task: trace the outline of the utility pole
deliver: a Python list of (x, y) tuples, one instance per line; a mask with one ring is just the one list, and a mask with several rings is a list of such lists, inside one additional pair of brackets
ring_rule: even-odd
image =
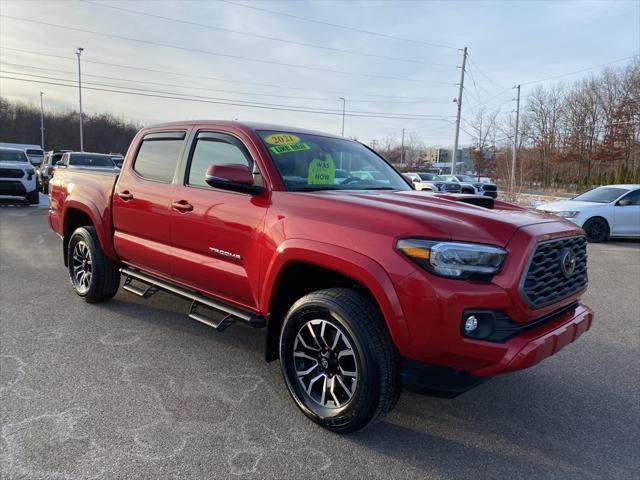
[(403, 165), (404, 165), (404, 142), (405, 134), (405, 130), (403, 127), (402, 132), (401, 151), (401, 155), (400, 164)]
[(341, 99), (343, 103), (342, 110), (342, 121), (341, 136), (345, 137), (344, 136), (345, 116), (345, 110), (346, 102), (345, 98), (341, 97), (339, 97), (340, 101)]
[(40, 126), (41, 132), (41, 147), (44, 152), (44, 122), (43, 101), (43, 93), (41, 90), (40, 94), (41, 106), (40, 118), (41, 122), (41, 128)]
[(79, 122), (80, 130), (79, 129), (80, 137), (80, 151), (82, 152), (84, 151), (83, 144), (83, 123), (82, 100), (81, 75), (81, 63), (80, 58), (82, 53), (84, 49), (81, 47), (77, 47), (76, 53), (78, 60), (78, 75), (79, 97), (79, 108), (80, 118)]
[(459, 135), (461, 115), (462, 101), (464, 85), (464, 78), (466, 65), (467, 55), (467, 47), (464, 47), (463, 52), (463, 57), (461, 69), (461, 75), (459, 89), (459, 93), (457, 101), (457, 111), (456, 124), (454, 144), (452, 157), (451, 172), (452, 175), (455, 175), (456, 171), (456, 160), (459, 141)]
[(517, 88), (516, 120), (515, 125), (514, 139), (512, 157), (511, 173), (510, 186), (511, 193), (513, 194), (515, 190), (515, 175), (516, 163), (518, 144), (519, 116), (520, 102), (520, 84), (513, 88)]

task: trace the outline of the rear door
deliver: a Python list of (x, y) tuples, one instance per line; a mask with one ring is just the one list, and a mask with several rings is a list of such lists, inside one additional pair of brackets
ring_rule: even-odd
[(611, 232), (616, 235), (640, 235), (640, 189), (629, 193), (616, 202), (614, 208), (614, 227)]
[(125, 164), (116, 185), (113, 198), (114, 244), (119, 257), (132, 266), (169, 278), (169, 258), (171, 250), (170, 225), (172, 192), (174, 187), (173, 182), (177, 166), (185, 144), (186, 131), (179, 130), (148, 133), (144, 136), (132, 162)]
[(244, 143), (237, 137), (227, 133), (211, 131), (200, 131), (194, 138), (186, 164), (184, 177), (176, 186), (173, 192), (173, 209), (171, 234), (174, 247), (171, 257), (171, 271), (174, 279), (197, 290), (251, 309), (257, 309), (260, 280), (260, 243), (268, 202), (266, 194), (255, 195), (214, 188), (205, 183), (205, 172), (211, 164), (246, 164), (254, 173), (254, 185), (263, 186), (262, 174)]

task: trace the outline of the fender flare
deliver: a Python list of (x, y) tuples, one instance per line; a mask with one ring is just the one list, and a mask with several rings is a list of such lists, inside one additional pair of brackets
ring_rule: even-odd
[[(69, 216), (71, 210), (76, 210), (80, 211), (88, 216), (95, 227), (100, 246), (105, 254), (112, 260), (119, 261), (115, 253), (111, 239), (111, 226), (105, 224), (102, 219), (105, 214), (110, 219), (110, 210), (101, 213), (93, 201), (87, 197), (81, 196), (74, 196), (71, 198), (67, 198), (64, 203), (64, 207), (62, 225), (62, 232), (66, 232)], [(68, 243), (68, 237), (63, 240)]]
[(335, 271), (352, 278), (364, 285), (372, 294), (381, 310), (391, 336), (396, 346), (406, 345), (410, 343), (410, 334), (400, 302), (390, 278), (381, 265), (369, 257), (349, 249), (331, 244), (305, 239), (288, 239), (280, 244), (268, 264), (262, 284), (263, 288), (260, 297), (260, 302), (265, 318), (271, 312), (281, 274), (287, 265), (294, 262), (304, 262)]

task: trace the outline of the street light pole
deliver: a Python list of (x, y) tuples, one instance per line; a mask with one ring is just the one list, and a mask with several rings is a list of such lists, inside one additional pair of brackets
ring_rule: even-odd
[(44, 152), (44, 123), (43, 102), (43, 93), (41, 90), (40, 94), (41, 106), (40, 118), (41, 122), (41, 128), (40, 126), (41, 132), (41, 147)]
[(343, 103), (342, 114), (342, 124), (341, 135), (344, 137), (345, 116), (345, 112), (346, 102), (345, 98), (341, 97), (339, 97), (340, 101), (341, 99)]
[(82, 53), (84, 49), (81, 47), (77, 47), (76, 53), (78, 60), (78, 76), (79, 98), (79, 108), (80, 118), (79, 122), (80, 130), (79, 129), (80, 136), (80, 151), (82, 152), (84, 151), (83, 142), (83, 123), (82, 100), (81, 74), (81, 63), (80, 58)]
[(515, 127), (512, 157), (511, 175), (510, 182), (510, 190), (513, 195), (515, 188), (515, 175), (516, 165), (518, 146), (518, 131), (519, 127), (520, 105), (520, 90), (521, 86), (517, 84), (517, 86), (513, 88), (517, 88), (516, 111)]

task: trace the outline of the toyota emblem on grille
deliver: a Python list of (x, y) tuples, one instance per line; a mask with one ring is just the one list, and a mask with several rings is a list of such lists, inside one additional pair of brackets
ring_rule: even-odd
[(567, 248), (562, 250), (560, 262), (562, 272), (566, 278), (568, 278), (573, 275), (576, 267), (576, 256), (572, 249)]

